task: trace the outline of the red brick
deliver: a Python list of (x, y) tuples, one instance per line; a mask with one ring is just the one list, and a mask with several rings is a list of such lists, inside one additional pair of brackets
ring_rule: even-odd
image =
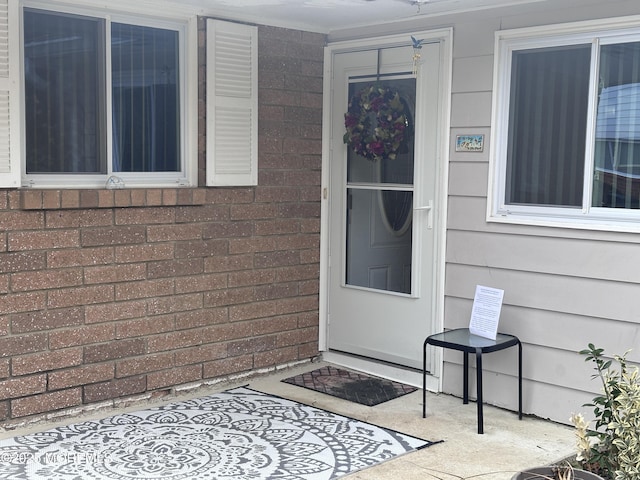
[(147, 388), (151, 390), (193, 382), (202, 379), (202, 366), (198, 365), (189, 365), (180, 368), (176, 368), (169, 370), (150, 373), (147, 376)]
[(211, 327), (212, 336), (209, 341), (225, 341), (227, 342), (239, 339), (245, 339), (253, 336), (253, 327), (255, 322), (240, 322), (238, 323), (231, 323), (218, 325)]
[(0, 311), (3, 314), (7, 314), (40, 310), (46, 308), (46, 293), (42, 292), (27, 292), (29, 293), (9, 294), (0, 296)]
[(298, 359), (303, 360), (301, 359), (306, 359), (315, 357), (319, 354), (318, 347), (318, 342), (312, 342), (307, 344), (298, 346)]
[(317, 235), (301, 234), (299, 235), (292, 235), (284, 237), (279, 237), (279, 250), (292, 250), (315, 249), (319, 249), (319, 238)]
[(41, 209), (43, 205), (42, 191), (38, 190), (32, 191), (24, 191), (21, 196), (22, 202), (22, 207), (27, 210), (30, 209)]
[(4, 379), (9, 377), (10, 371), (10, 367), (9, 369), (10, 362), (8, 358), (0, 360), (0, 378)]
[(236, 289), (229, 289), (207, 292), (204, 295), (204, 304), (205, 308), (219, 307), (235, 305), (241, 303), (245, 303), (253, 301), (254, 297), (254, 288), (238, 288)]
[(88, 267), (84, 269), (84, 279), (86, 284), (99, 284), (129, 281), (142, 280), (146, 278), (146, 264), (126, 264), (124, 265), (115, 265)]
[(238, 373), (250, 370), (253, 368), (253, 355), (245, 355), (247, 356), (229, 358), (208, 362), (203, 365), (203, 378), (209, 378), (225, 376), (226, 375)]
[(6, 380), (0, 382), (0, 400), (11, 398), (15, 398), (40, 393), (46, 391), (46, 375), (44, 374)]
[(85, 363), (96, 363), (116, 359), (145, 354), (146, 350), (145, 341), (142, 339), (125, 339), (123, 340), (115, 340), (108, 343), (86, 346), (84, 348), (84, 359)]
[(86, 229), (82, 229), (82, 247), (89, 247), (115, 245), (142, 244), (145, 240), (146, 236), (146, 226), (115, 226), (117, 227)]
[(193, 241), (181, 242), (176, 245), (175, 252), (175, 258), (183, 258), (206, 257), (222, 255), (226, 255), (228, 248), (228, 242), (225, 240), (208, 240), (206, 241)]
[(320, 259), (320, 253), (319, 249), (309, 249), (300, 251), (300, 264), (318, 264)]
[(177, 190), (175, 189), (163, 189), (162, 192), (162, 204), (165, 205), (170, 206), (175, 205), (178, 203), (178, 199)]
[(114, 262), (115, 256), (113, 247), (99, 247), (95, 248), (84, 248), (57, 250), (47, 252), (47, 263), (50, 268), (59, 268), (80, 266), (106, 265)]
[(280, 206), (279, 213), (279, 217), (296, 218), (320, 217), (320, 204), (316, 202), (311, 203), (292, 204), (288, 204)]
[(221, 289), (227, 287), (227, 274), (209, 274), (207, 275), (190, 276), (185, 278), (176, 278), (175, 283), (176, 293), (181, 294), (179, 293), (201, 292)]
[(205, 224), (211, 222), (229, 222), (229, 206), (221, 204), (226, 202), (219, 202), (220, 204), (210, 204), (197, 207), (183, 208), (179, 208), (176, 213), (176, 222), (181, 224), (192, 223), (200, 223)]
[(114, 288), (110, 285), (100, 285), (98, 286), (92, 286), (55, 290), (48, 293), (48, 304), (49, 308), (58, 308), (109, 302), (114, 300)]
[(270, 284), (274, 282), (276, 277), (274, 271), (270, 269), (268, 270), (254, 270), (238, 272), (233, 272), (229, 274), (229, 287), (240, 287), (254, 285)]
[(98, 190), (98, 206), (101, 208), (109, 208), (115, 206), (115, 196), (113, 190)]
[(80, 205), (80, 192), (77, 190), (61, 190), (61, 208), (78, 208)]
[(320, 285), (318, 280), (308, 281), (299, 282), (299, 295), (318, 295), (319, 291)]
[(227, 348), (226, 344), (219, 343), (221, 344), (210, 344), (184, 349), (177, 350), (175, 353), (175, 361), (176, 365), (202, 364), (202, 363), (214, 360), (218, 360), (227, 357)]
[(291, 250), (289, 251), (279, 251), (260, 253), (255, 255), (254, 260), (254, 264), (255, 268), (270, 268), (284, 266), (298, 265), (300, 262), (300, 252), (295, 250)]
[(79, 246), (79, 232), (76, 230), (49, 230), (45, 231), (15, 232), (10, 232), (8, 236), (9, 251), (38, 250), (44, 250), (60, 248), (70, 248)]
[(143, 317), (146, 313), (146, 300), (135, 300), (137, 301), (111, 303), (100, 305), (88, 305), (85, 309), (86, 323), (90, 324), (116, 321)]
[(277, 343), (278, 347), (285, 347), (313, 342), (317, 342), (318, 338), (318, 327), (310, 327), (305, 329), (298, 329), (293, 331), (283, 332), (279, 334)]
[(250, 203), (254, 201), (254, 189), (250, 187), (245, 188), (210, 188), (206, 189), (206, 202), (215, 205), (231, 204)]
[(117, 301), (129, 300), (145, 298), (153, 298), (171, 295), (174, 293), (174, 283), (172, 279), (161, 279), (159, 280), (145, 281), (125, 283), (120, 283), (115, 286), (116, 290), (115, 296)]
[(133, 320), (129, 320), (116, 325), (116, 338), (118, 339), (138, 337), (148, 336), (171, 331), (175, 328), (175, 321), (173, 315), (167, 315), (165, 316), (157, 316), (150, 318), (144, 318)]
[(65, 390), (16, 399), (11, 401), (11, 413), (13, 418), (20, 417), (58, 410), (82, 404), (82, 392), (80, 387), (75, 389)]
[(40, 211), (12, 211), (8, 212), (0, 212), (0, 225), (2, 225), (2, 229), (8, 232), (19, 230), (34, 230), (43, 228), (44, 224), (44, 214)]
[(202, 225), (198, 224), (185, 225), (183, 224), (179, 224), (175, 225), (165, 225), (151, 226), (147, 227), (147, 241), (152, 242), (163, 242), (178, 241), (197, 240), (202, 237)]
[(318, 297), (314, 294), (313, 296), (303, 297), (297, 297), (278, 300), (277, 314), (285, 314), (309, 311), (318, 311)]
[(47, 345), (47, 335), (43, 333), (37, 333), (39, 334), (13, 336), (0, 338), (0, 357), (11, 357), (17, 355), (32, 353), (45, 350)]
[(278, 269), (276, 281), (281, 282), (287, 282), (299, 280), (316, 280), (319, 276), (319, 264), (313, 264), (311, 265), (304, 265), (289, 267), (285, 267)]
[(155, 206), (162, 205), (162, 190), (158, 189), (146, 189), (146, 205)]
[(273, 300), (273, 299), (282, 298), (293, 297), (298, 294), (298, 287), (296, 283), (289, 283), (287, 284), (272, 284), (256, 287), (255, 292), (255, 297), (256, 301)]
[(274, 301), (267, 301), (263, 302), (253, 302), (249, 304), (232, 306), (229, 310), (230, 320), (233, 321), (239, 321), (275, 316), (278, 312), (277, 303)]
[(148, 344), (148, 352), (154, 352), (173, 350), (200, 345), (206, 342), (207, 334), (206, 336), (207, 330), (203, 328), (169, 333), (152, 337), (147, 340)]
[(317, 311), (315, 312), (304, 312), (298, 315), (298, 327), (319, 326), (319, 315)]
[(230, 217), (232, 221), (241, 220), (246, 220), (269, 219), (277, 217), (277, 207), (273, 204), (266, 204), (232, 205), (230, 211)]
[(67, 287), (77, 286), (82, 284), (82, 271), (79, 269), (65, 269), (63, 270), (42, 270), (34, 272), (13, 273), (11, 284), (13, 292), (64, 288)]
[(115, 398), (128, 396), (144, 392), (146, 389), (146, 376), (138, 376), (112, 380), (112, 381), (88, 385), (84, 387), (84, 400), (88, 403), (97, 402)]
[(290, 316), (275, 317), (253, 320), (252, 322), (252, 334), (256, 336), (274, 333), (296, 330), (298, 327), (298, 315), (288, 315)]
[(252, 268), (253, 262), (253, 258), (251, 254), (246, 254), (244, 255), (220, 256), (212, 257), (205, 259), (205, 272), (209, 273), (214, 272), (224, 272), (242, 270)]
[(131, 190), (126, 189), (124, 190), (118, 190), (114, 191), (114, 201), (116, 206), (121, 207), (128, 207), (132, 205)]
[(124, 246), (116, 247), (116, 263), (135, 263), (148, 261), (172, 259), (174, 248), (172, 244), (160, 244), (129, 246)]
[(287, 347), (274, 350), (256, 353), (254, 357), (254, 368), (262, 368), (271, 367), (284, 364), (298, 360), (298, 347)]
[(85, 209), (89, 209), (97, 207), (99, 203), (99, 199), (97, 190), (80, 190), (80, 208)]
[(228, 321), (228, 310), (224, 308), (219, 309), (212, 309), (198, 310), (178, 313), (175, 317), (175, 329), (178, 330), (188, 329), (223, 323)]
[(207, 239), (216, 238), (214, 239), (227, 238), (252, 237), (254, 229), (252, 222), (235, 222), (231, 223), (227, 222), (215, 222), (217, 223), (212, 223), (203, 228), (203, 238)]
[(46, 219), (46, 228), (68, 228), (91, 227), (112, 225), (112, 213), (108, 210), (98, 209), (86, 210), (82, 209), (80, 210), (60, 210), (52, 212), (47, 212)]
[(276, 348), (277, 337), (273, 335), (269, 336), (248, 339), (229, 343), (227, 349), (229, 357), (230, 356), (246, 355), (251, 353), (268, 351)]
[(155, 298), (149, 301), (148, 309), (149, 315), (160, 315), (170, 313), (189, 311), (199, 309), (201, 309), (203, 305), (203, 298), (202, 294), (197, 293), (195, 294), (175, 295), (168, 297)]
[(115, 328), (113, 324), (98, 324), (100, 325), (85, 326), (69, 329), (51, 332), (49, 335), (49, 348), (53, 350), (63, 348), (104, 342), (115, 339)]
[(149, 279), (162, 278), (169, 278), (196, 275), (202, 274), (204, 271), (204, 263), (202, 258), (194, 258), (192, 259), (169, 260), (157, 262), (149, 262), (147, 265), (147, 274)]
[(247, 253), (270, 251), (275, 251), (278, 247), (278, 239), (271, 237), (252, 237), (254, 238), (231, 239), (229, 245), (229, 254), (233, 255)]
[(298, 219), (288, 219), (284, 220), (266, 221), (256, 222), (255, 227), (255, 231), (257, 236), (274, 235), (289, 235), (298, 233), (301, 231), (300, 222)]
[(110, 380), (114, 378), (114, 364), (110, 363), (99, 364), (67, 369), (60, 371), (50, 372), (48, 375), (48, 390), (58, 390), (60, 389), (86, 385)]
[(169, 352), (141, 357), (119, 360), (121, 361), (116, 362), (116, 378), (127, 377), (155, 371), (168, 369), (174, 366), (174, 357), (173, 352)]
[(146, 225), (175, 223), (175, 208), (128, 208), (126, 209), (117, 209), (115, 212), (115, 223), (118, 225)]
[(12, 315), (11, 320), (11, 330), (13, 334), (16, 334), (48, 330), (80, 325), (84, 322), (84, 309), (80, 307), (56, 310), (46, 310)]
[(11, 361), (11, 372), (13, 376), (25, 375), (75, 366), (81, 365), (83, 355), (82, 348), (71, 348), (50, 352), (46, 352), (22, 356), (14, 357)]

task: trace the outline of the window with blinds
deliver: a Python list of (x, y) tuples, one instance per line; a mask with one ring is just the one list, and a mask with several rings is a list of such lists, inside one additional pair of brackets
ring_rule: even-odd
[(183, 58), (185, 54), (185, 23), (155, 22), (146, 18), (138, 24), (132, 19), (128, 23), (112, 21), (112, 16), (96, 17), (80, 13), (59, 12), (25, 7), (23, 13), (23, 32), (24, 158), (23, 181), (34, 186), (105, 186), (108, 179), (117, 176), (119, 186), (169, 185), (188, 184), (183, 147), (184, 141), (185, 89), (181, 82), (186, 78)]
[(572, 33), (563, 34), (558, 26), (549, 34), (542, 29), (536, 37), (530, 30), (525, 34), (515, 31), (498, 33), (497, 72), (494, 112), (493, 180), (489, 220), (555, 225), (636, 230), (640, 217), (640, 27), (617, 32), (614, 28), (595, 30), (593, 24), (567, 27)]

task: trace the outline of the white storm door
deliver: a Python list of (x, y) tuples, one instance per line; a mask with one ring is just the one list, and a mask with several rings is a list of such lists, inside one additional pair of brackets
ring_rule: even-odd
[[(347, 353), (414, 368), (422, 368), (422, 343), (434, 328), (435, 272), (437, 218), (435, 205), (438, 170), (438, 130), (441, 56), (439, 43), (425, 43), (420, 50), (420, 73), (416, 76), (413, 72), (413, 47), (404, 46), (337, 54), (333, 56), (332, 125), (329, 195), (329, 251), (327, 348), (331, 351)], [(399, 94), (409, 119), (403, 145), (394, 159), (371, 160), (357, 154), (343, 143), (344, 115), (348, 108), (349, 99), (371, 85), (381, 86)]]

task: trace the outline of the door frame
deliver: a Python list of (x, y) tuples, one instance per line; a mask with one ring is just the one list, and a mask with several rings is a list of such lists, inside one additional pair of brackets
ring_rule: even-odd
[[(433, 216), (434, 220), (434, 269), (432, 322), (434, 332), (424, 333), (426, 339), (427, 334), (442, 330), (444, 321), (445, 256), (448, 185), (448, 173), (450, 142), (450, 129), (453, 28), (439, 29), (348, 41), (330, 43), (325, 47), (324, 58), (323, 87), (322, 164), (321, 197), (319, 309), (319, 351), (323, 353), (324, 358), (362, 370), (415, 384), (421, 383), (421, 376), (384, 364), (338, 354), (334, 355), (328, 351), (329, 273), (329, 253), (330, 203), (331, 197), (329, 193), (331, 173), (332, 139), (331, 127), (333, 119), (337, 117), (337, 112), (332, 112), (333, 64), (335, 55), (344, 53), (411, 44), (411, 37), (431, 42), (439, 42), (441, 47), (440, 68), (441, 101), (438, 116), (441, 127), (437, 133), (438, 143), (436, 182)], [(442, 391), (442, 354), (436, 349), (429, 349), (427, 353), (433, 370), (427, 379), (427, 388), (436, 391)]]

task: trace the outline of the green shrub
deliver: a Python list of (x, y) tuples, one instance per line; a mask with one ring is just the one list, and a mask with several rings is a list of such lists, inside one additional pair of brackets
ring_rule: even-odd
[(615, 355), (610, 359), (604, 358), (604, 350), (595, 348), (594, 344), (589, 344), (588, 349), (582, 350), (579, 354), (586, 355), (585, 361), (594, 361), (596, 373), (591, 378), (599, 378), (603, 386), (603, 394), (595, 397), (591, 403), (584, 405), (594, 407), (595, 428), (591, 431), (581, 414), (572, 416), (578, 439), (578, 454), (576, 458), (581, 468), (615, 480), (640, 480), (640, 384), (638, 366), (630, 367), (627, 363), (626, 356), (628, 352), (621, 356)]

